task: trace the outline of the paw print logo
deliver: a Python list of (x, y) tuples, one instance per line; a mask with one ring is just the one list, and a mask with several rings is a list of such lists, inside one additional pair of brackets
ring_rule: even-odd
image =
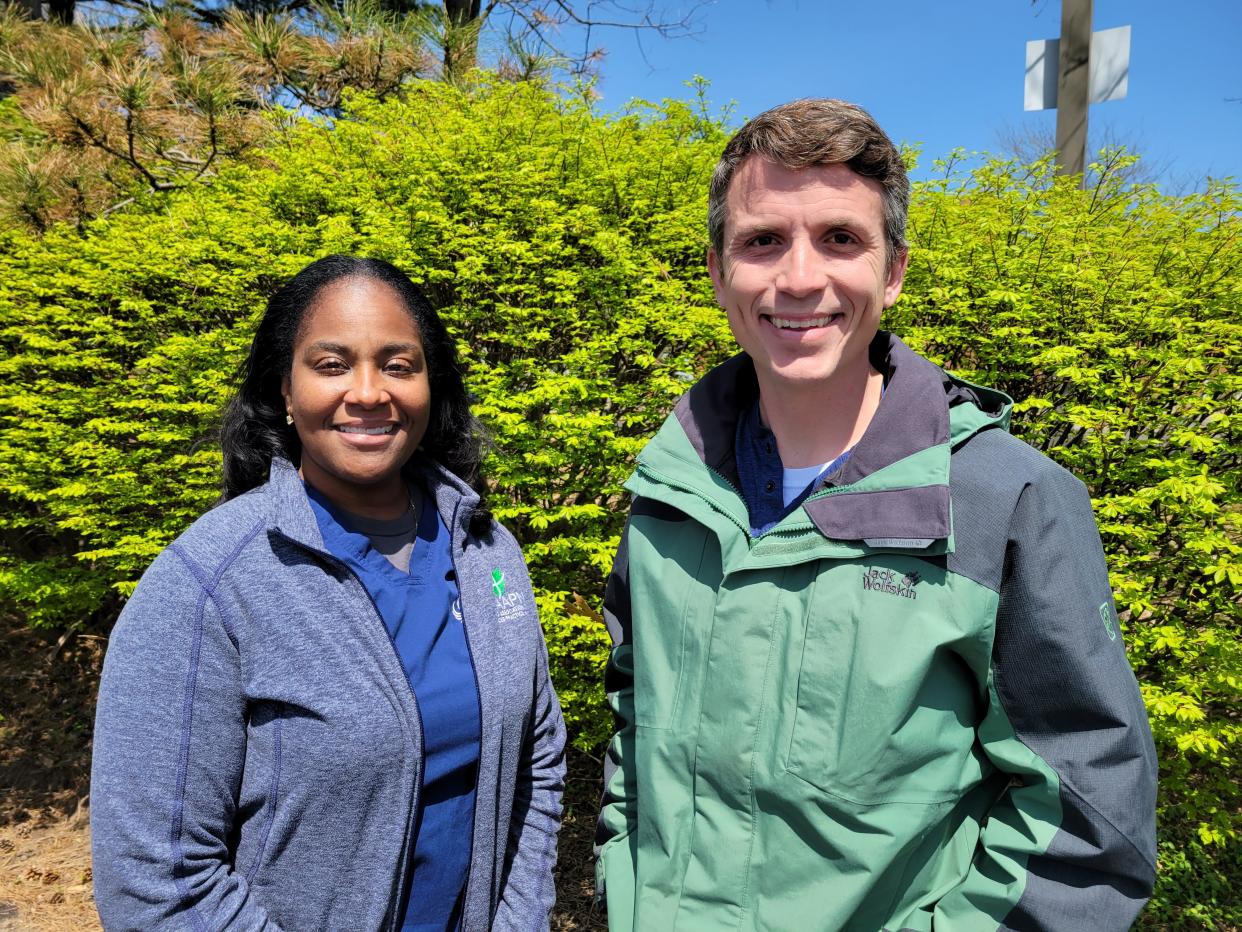
[(921, 575), (917, 572), (911, 572), (903, 577), (903, 585), (911, 588), (921, 581)]

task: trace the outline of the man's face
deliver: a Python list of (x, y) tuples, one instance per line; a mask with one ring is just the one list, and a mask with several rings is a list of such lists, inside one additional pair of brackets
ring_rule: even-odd
[(877, 330), (881, 312), (899, 296), (907, 258), (904, 252), (887, 260), (881, 185), (841, 164), (821, 165), (795, 171), (753, 155), (737, 169), (727, 195), (722, 255), (709, 251), (708, 262), (717, 301), (725, 309), (735, 339), (753, 359), (765, 399), (771, 394), (864, 379), (869, 372), (868, 347)]

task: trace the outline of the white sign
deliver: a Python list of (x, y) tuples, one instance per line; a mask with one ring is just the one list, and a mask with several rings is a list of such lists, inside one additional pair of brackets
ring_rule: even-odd
[[(1127, 96), (1131, 27), (1124, 26), (1093, 32), (1091, 40), (1089, 72), (1089, 102), (1093, 104), (1123, 99)], [(1028, 111), (1056, 108), (1059, 64), (1059, 39), (1029, 41), (1026, 46), (1026, 62), (1024, 108)]]

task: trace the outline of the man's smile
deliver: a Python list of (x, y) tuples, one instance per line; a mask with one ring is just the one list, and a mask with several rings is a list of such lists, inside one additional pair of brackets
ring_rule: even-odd
[(809, 317), (790, 317), (765, 314), (760, 318), (778, 329), (787, 330), (806, 330), (825, 327), (845, 317), (842, 312), (835, 312), (824, 315)]

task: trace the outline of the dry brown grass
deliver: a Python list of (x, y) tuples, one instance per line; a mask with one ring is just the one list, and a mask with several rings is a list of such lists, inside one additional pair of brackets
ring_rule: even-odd
[(31, 812), (29, 820), (0, 827), (0, 929), (27, 930), (31, 932), (64, 932), (68, 930), (96, 930), (100, 928), (92, 898), (88, 819), (84, 807), (68, 817), (49, 811)]

